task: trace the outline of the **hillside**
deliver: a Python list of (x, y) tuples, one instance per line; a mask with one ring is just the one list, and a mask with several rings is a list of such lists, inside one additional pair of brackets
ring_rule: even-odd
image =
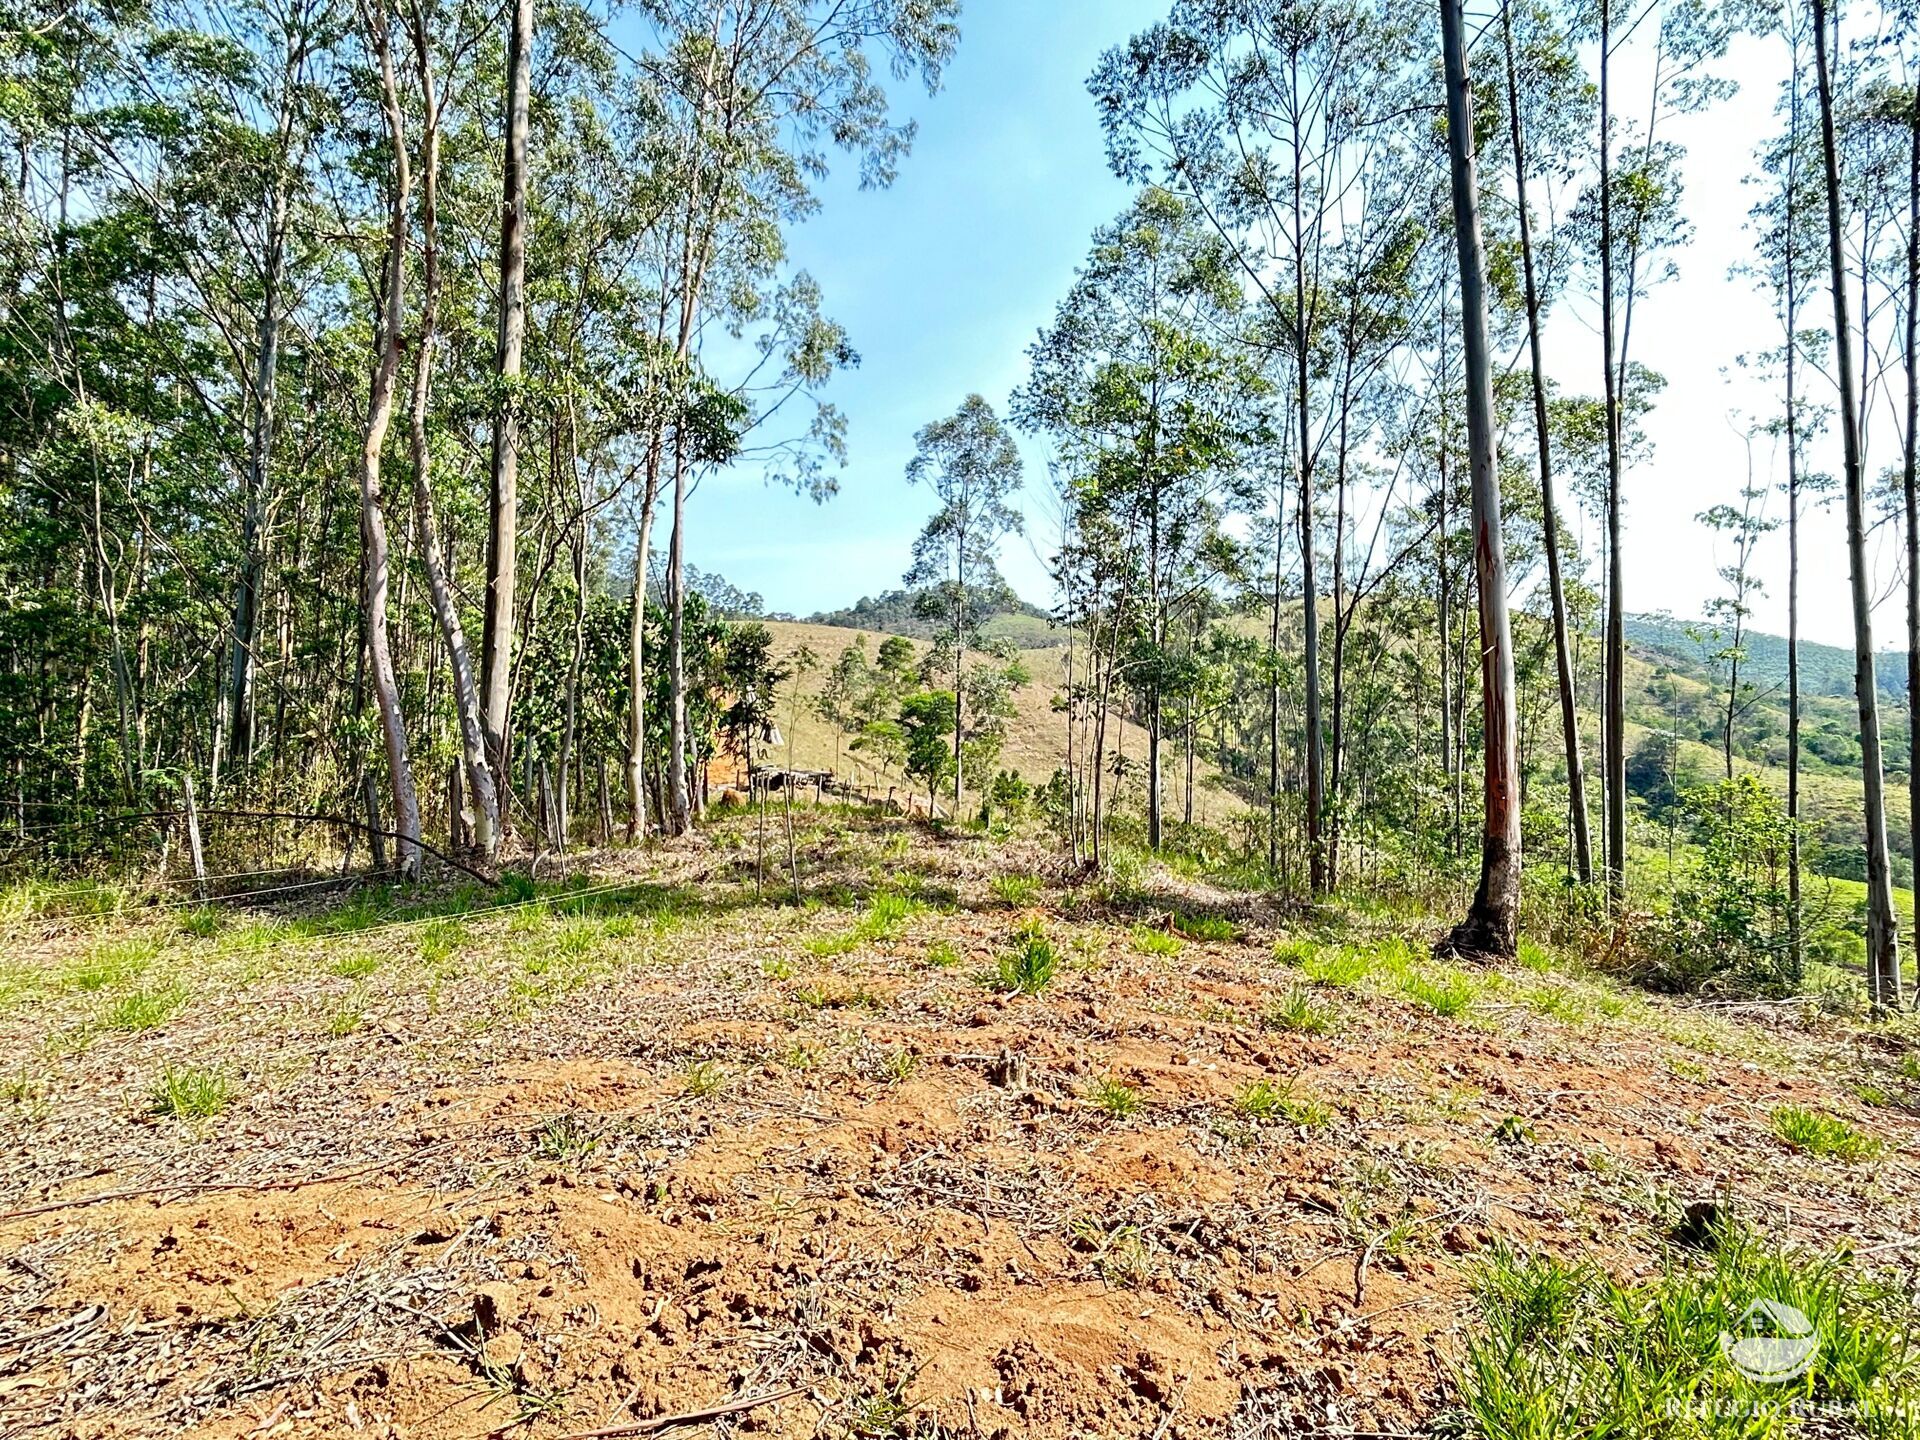
[[(768, 621), (777, 658), (791, 666), (803, 646), (814, 655), (814, 668), (797, 676), (784, 691), (777, 716), (784, 743), (770, 757), (773, 761), (810, 769), (830, 769), (858, 784), (873, 784), (883, 793), (890, 786), (908, 789), (906, 778), (880, 769), (854, 750), (812, 708), (829, 668), (842, 650), (864, 636), (870, 658), (878, 649), (882, 632), (800, 622)], [(1021, 655), (1032, 677), (1011, 696), (1016, 713), (1009, 723), (1000, 763), (1034, 785), (1044, 785), (1061, 766), (1066, 742), (1064, 716), (1055, 709), (1055, 699), (1063, 694), (1066, 648), (1031, 630)], [(1216, 769), (1203, 761), (1198, 764), (1194, 803), (1196, 820), (1217, 825), (1245, 808), (1243, 802), (1221, 784)], [(1117, 714), (1109, 722), (1109, 754), (1142, 760), (1146, 750), (1145, 732)], [(1171, 746), (1167, 752), (1166, 803), (1174, 816), (1184, 812), (1184, 772)], [(1020, 617), (1006, 616), (994, 620), (1020, 626)]]

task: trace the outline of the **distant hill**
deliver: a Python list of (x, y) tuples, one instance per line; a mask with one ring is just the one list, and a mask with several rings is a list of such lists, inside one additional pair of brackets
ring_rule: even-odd
[[(1644, 652), (1655, 652), (1689, 669), (1712, 665), (1709, 657), (1719, 646), (1709, 625), (1680, 621), (1669, 615), (1627, 616), (1626, 631), (1630, 644)], [(1809, 696), (1852, 697), (1854, 689), (1854, 654), (1853, 649), (1804, 641), (1799, 646), (1802, 694)], [(1745, 658), (1741, 667), (1756, 686), (1785, 685), (1787, 676), (1787, 640), (1782, 636), (1750, 631), (1744, 638)], [(1906, 652), (1884, 651), (1875, 656), (1876, 681), (1882, 694), (1903, 704), (1906, 697)], [(1690, 628), (1705, 637), (1704, 641), (1689, 632)]]
[[(854, 605), (807, 616), (801, 623), (898, 634), (921, 640), (932, 639), (941, 629), (940, 621), (921, 613), (927, 592), (902, 588), (860, 598)], [(1050, 621), (1049, 612), (1014, 595), (1009, 591), (970, 587), (969, 607), (982, 623), (1003, 618), (1027, 622), (1010, 628), (1027, 631), (1037, 628), (1044, 631)]]

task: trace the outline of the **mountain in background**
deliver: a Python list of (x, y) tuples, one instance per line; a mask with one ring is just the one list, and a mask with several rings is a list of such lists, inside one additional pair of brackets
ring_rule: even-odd
[[(1668, 614), (1627, 616), (1626, 633), (1631, 646), (1690, 669), (1718, 669), (1712, 654), (1722, 646), (1713, 627), (1701, 622), (1683, 622)], [(1799, 645), (1802, 696), (1853, 697), (1855, 656), (1853, 649), (1804, 641)], [(1787, 641), (1783, 636), (1751, 631), (1744, 637), (1742, 671), (1758, 687), (1779, 686), (1784, 691), (1787, 675)], [(1882, 651), (1874, 657), (1878, 688), (1885, 697), (1905, 704), (1907, 654), (1903, 651)]]

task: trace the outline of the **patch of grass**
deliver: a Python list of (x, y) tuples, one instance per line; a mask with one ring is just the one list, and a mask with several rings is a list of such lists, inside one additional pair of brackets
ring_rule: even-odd
[(930, 944), (925, 955), (928, 964), (937, 968), (951, 968), (960, 964), (962, 957), (960, 950), (951, 941), (941, 940)]
[(693, 1099), (705, 1099), (715, 1095), (725, 1088), (728, 1078), (726, 1071), (715, 1061), (701, 1061), (688, 1066), (681, 1074), (681, 1092), (685, 1097)]
[(1233, 1108), (1243, 1119), (1257, 1124), (1282, 1121), (1305, 1128), (1316, 1128), (1331, 1123), (1333, 1111), (1321, 1101), (1296, 1095), (1292, 1083), (1277, 1086), (1263, 1077), (1243, 1084), (1232, 1099)]
[(1273, 957), (1278, 963), (1292, 967), (1304, 967), (1315, 957), (1320, 947), (1312, 939), (1301, 937), (1277, 941), (1273, 947)]
[(467, 940), (467, 926), (459, 919), (436, 919), (421, 926), (416, 933), (416, 945), (421, 958), (429, 967), (440, 968), (463, 950)]
[[(1622, 1285), (1594, 1267), (1497, 1249), (1474, 1276), (1479, 1321), (1455, 1374), (1469, 1432), (1493, 1440), (1556, 1440), (1563, 1436), (1739, 1437), (1743, 1440), (1781, 1440), (1800, 1434), (1809, 1405), (1847, 1418), (1841, 1428), (1850, 1435), (1909, 1436), (1920, 1389), (1911, 1300), (1895, 1285), (1854, 1267), (1844, 1257), (1766, 1248), (1744, 1234), (1723, 1230), (1705, 1261), (1676, 1257), (1653, 1279)], [(1742, 1363), (1787, 1370), (1803, 1359), (1807, 1369), (1776, 1382), (1756, 1382), (1733, 1363), (1749, 1340), (1777, 1342), (1752, 1348)], [(1758, 1300), (1799, 1312), (1805, 1332), (1791, 1313), (1755, 1305)]]
[(366, 1015), (364, 1008), (356, 1003), (346, 1003), (335, 1009), (329, 1016), (325, 1028), (328, 1035), (333, 1038), (343, 1038), (360, 1030), (365, 1025)]
[(1783, 1106), (1774, 1110), (1770, 1118), (1773, 1131), (1793, 1148), (1811, 1156), (1836, 1159), (1851, 1163), (1875, 1157), (1884, 1149), (1883, 1142), (1837, 1117), (1795, 1106)]
[(1402, 991), (1409, 999), (1444, 1018), (1457, 1018), (1464, 1015), (1472, 1008), (1478, 989), (1469, 977), (1456, 971), (1443, 971), (1436, 974), (1413, 972), (1403, 978)]
[(1238, 925), (1226, 917), (1214, 915), (1191, 915), (1176, 912), (1171, 918), (1171, 925), (1174, 930), (1190, 939), (1205, 942), (1228, 942), (1236, 940), (1240, 933)]
[(105, 1009), (100, 1020), (107, 1028), (132, 1033), (155, 1029), (173, 1015), (184, 1003), (186, 997), (183, 989), (175, 983), (160, 987), (140, 989), (126, 994)]
[(379, 959), (370, 952), (352, 952), (339, 957), (328, 966), (329, 973), (339, 977), (351, 979), (364, 979), (379, 968)]
[(809, 1042), (800, 1038), (794, 1038), (778, 1056), (779, 1062), (788, 1069), (804, 1071), (817, 1067), (819, 1057), (816, 1048)]
[(563, 1164), (577, 1164), (598, 1145), (598, 1138), (588, 1121), (579, 1114), (570, 1112), (548, 1118), (535, 1138), (534, 1150), (537, 1157), (546, 1161)]
[(1557, 968), (1557, 962), (1552, 953), (1532, 939), (1521, 938), (1518, 943), (1516, 959), (1521, 967), (1535, 973), (1549, 973)]
[(1338, 988), (1353, 988), (1366, 979), (1373, 967), (1369, 955), (1356, 945), (1343, 945), (1332, 949), (1315, 948), (1302, 957), (1301, 968), (1313, 983)]
[(238, 1094), (237, 1087), (227, 1075), (219, 1070), (167, 1066), (148, 1094), (150, 1113), (185, 1119), (209, 1119), (224, 1110)]
[(1018, 907), (1033, 904), (1041, 892), (1041, 881), (1033, 875), (1007, 873), (996, 875), (989, 881), (989, 891), (992, 896), (1006, 905)]
[(220, 932), (224, 924), (224, 913), (215, 906), (202, 904), (186, 910), (180, 918), (180, 928), (184, 934), (197, 938), (211, 938)]
[(761, 967), (762, 973), (770, 979), (780, 981), (791, 979), (793, 972), (792, 962), (784, 957), (772, 957), (762, 961)]
[(919, 1057), (905, 1046), (897, 1046), (884, 1052), (879, 1063), (879, 1069), (882, 1079), (888, 1083), (901, 1083), (911, 1077), (919, 1067)]
[(1152, 1279), (1153, 1266), (1151, 1252), (1139, 1228), (1128, 1223), (1109, 1226), (1093, 1216), (1080, 1216), (1071, 1222), (1070, 1232), (1072, 1247), (1090, 1256), (1091, 1269), (1107, 1284), (1135, 1290)]
[(1027, 995), (1037, 995), (1051, 984), (1059, 969), (1060, 957), (1052, 942), (1036, 927), (1029, 927), (1017, 933), (1012, 947), (998, 955), (992, 981), (995, 989)]
[(872, 896), (861, 919), (852, 932), (856, 942), (896, 938), (904, 929), (909, 920), (926, 909), (925, 902), (896, 891), (880, 891)]
[(150, 938), (139, 937), (104, 942), (93, 946), (86, 957), (69, 968), (65, 976), (65, 983), (71, 989), (83, 992), (96, 992), (128, 983), (145, 973), (159, 953), (159, 944)]
[(1129, 1118), (1139, 1110), (1142, 1100), (1137, 1089), (1110, 1076), (1103, 1076), (1092, 1082), (1087, 1091), (1087, 1098), (1111, 1118), (1123, 1120)]
[(1261, 1012), (1262, 1024), (1268, 1028), (1318, 1036), (1328, 1034), (1336, 1027), (1337, 1017), (1333, 1009), (1317, 1000), (1309, 987), (1295, 984), (1281, 995), (1270, 1000)]
[(1131, 932), (1132, 945), (1137, 952), (1146, 955), (1169, 956), (1179, 953), (1184, 946), (1184, 941), (1176, 934), (1148, 925), (1136, 925)]

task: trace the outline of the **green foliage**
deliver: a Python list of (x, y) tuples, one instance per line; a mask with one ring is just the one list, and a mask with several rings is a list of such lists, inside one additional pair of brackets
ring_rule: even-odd
[(1872, 1158), (1880, 1154), (1884, 1147), (1882, 1140), (1861, 1131), (1838, 1117), (1793, 1106), (1782, 1106), (1773, 1111), (1769, 1120), (1774, 1132), (1795, 1149), (1812, 1156), (1834, 1158), (1850, 1163)]
[(1262, 1023), (1269, 1028), (1316, 1036), (1330, 1033), (1338, 1022), (1335, 1012), (1317, 999), (1308, 987), (1295, 984), (1266, 1005), (1261, 1012)]
[(1232, 921), (1223, 916), (1176, 913), (1171, 918), (1172, 929), (1191, 939), (1206, 942), (1229, 942), (1238, 938), (1240, 928)]
[(185, 990), (175, 983), (164, 986), (137, 990), (123, 996), (108, 1007), (102, 1017), (102, 1023), (112, 1029), (128, 1032), (138, 1032), (157, 1028), (173, 1015), (186, 1001)]
[(1165, 957), (1179, 953), (1185, 944), (1178, 935), (1151, 925), (1135, 925), (1131, 932), (1133, 948), (1140, 953)]
[(1686, 794), (1682, 804), (1698, 853), (1679, 863), (1670, 904), (1648, 933), (1635, 969), (1636, 978), (1655, 988), (1691, 993), (1707, 990), (1784, 995), (1797, 989), (1802, 978), (1787, 942), (1789, 913), (1788, 868), (1790, 827), (1779, 798), (1751, 774)]
[(1030, 905), (1038, 898), (1042, 885), (1037, 876), (1003, 873), (993, 876), (989, 883), (989, 891), (995, 898), (1008, 905), (1016, 907)]
[[(1498, 1249), (1474, 1277), (1480, 1319), (1455, 1376), (1473, 1432), (1490, 1440), (1598, 1440), (1602, 1436), (1658, 1435), (1690, 1440), (1737, 1434), (1745, 1440), (1781, 1440), (1803, 1433), (1800, 1417), (1810, 1402), (1835, 1407), (1857, 1434), (1907, 1435), (1920, 1391), (1912, 1302), (1897, 1288), (1839, 1258), (1771, 1248), (1727, 1228), (1716, 1233), (1709, 1257), (1697, 1262), (1676, 1255), (1654, 1279), (1623, 1285), (1593, 1267)], [(1724, 1349), (1739, 1337), (1767, 1333), (1755, 1300), (1795, 1307), (1813, 1326), (1807, 1373), (1774, 1385), (1750, 1381), (1730, 1364)]]
[(907, 696), (901, 701), (897, 720), (904, 768), (909, 777), (919, 780), (931, 795), (952, 777), (955, 758), (952, 747), (956, 710), (954, 694), (947, 691), (923, 691)]

